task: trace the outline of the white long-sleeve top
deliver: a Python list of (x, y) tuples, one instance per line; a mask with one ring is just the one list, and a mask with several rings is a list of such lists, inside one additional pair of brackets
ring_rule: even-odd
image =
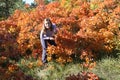
[(46, 29), (46, 33), (45, 35), (43, 29), (41, 30), (40, 35), (40, 39), (49, 39), (47, 38), (55, 36), (55, 33), (57, 33), (56, 25), (54, 24), (52, 24), (53, 30), (52, 31), (48, 29), (47, 31)]

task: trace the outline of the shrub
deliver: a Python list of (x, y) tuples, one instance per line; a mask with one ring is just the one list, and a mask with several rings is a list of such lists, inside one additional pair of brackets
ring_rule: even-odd
[(76, 74), (78, 75), (74, 75), (74, 74), (67, 77), (66, 76), (66, 80), (99, 80), (99, 78), (96, 74), (89, 72), (84, 72), (80, 73)]

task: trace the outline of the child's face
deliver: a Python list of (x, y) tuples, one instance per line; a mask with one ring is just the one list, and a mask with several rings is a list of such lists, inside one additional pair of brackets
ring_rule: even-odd
[(50, 28), (50, 22), (49, 21), (45, 21), (45, 23), (44, 24), (47, 29)]

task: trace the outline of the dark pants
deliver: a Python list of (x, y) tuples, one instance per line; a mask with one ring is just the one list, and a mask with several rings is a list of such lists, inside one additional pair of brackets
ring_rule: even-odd
[(43, 49), (42, 54), (42, 62), (45, 63), (47, 62), (47, 50), (46, 52), (48, 44), (49, 43), (51, 45), (57, 46), (54, 40), (43, 40), (42, 42), (41, 40), (42, 46), (42, 51)]

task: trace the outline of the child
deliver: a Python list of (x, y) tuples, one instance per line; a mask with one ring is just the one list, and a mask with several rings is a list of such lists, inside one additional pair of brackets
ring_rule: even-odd
[(55, 34), (57, 33), (57, 29), (55, 24), (52, 24), (51, 20), (49, 18), (45, 18), (47, 19), (44, 19), (43, 27), (40, 33), (40, 39), (42, 47), (42, 61), (43, 63), (47, 63), (47, 54), (46, 50), (48, 45), (47, 44), (48, 42), (51, 46), (52, 45), (56, 46), (55, 39)]

